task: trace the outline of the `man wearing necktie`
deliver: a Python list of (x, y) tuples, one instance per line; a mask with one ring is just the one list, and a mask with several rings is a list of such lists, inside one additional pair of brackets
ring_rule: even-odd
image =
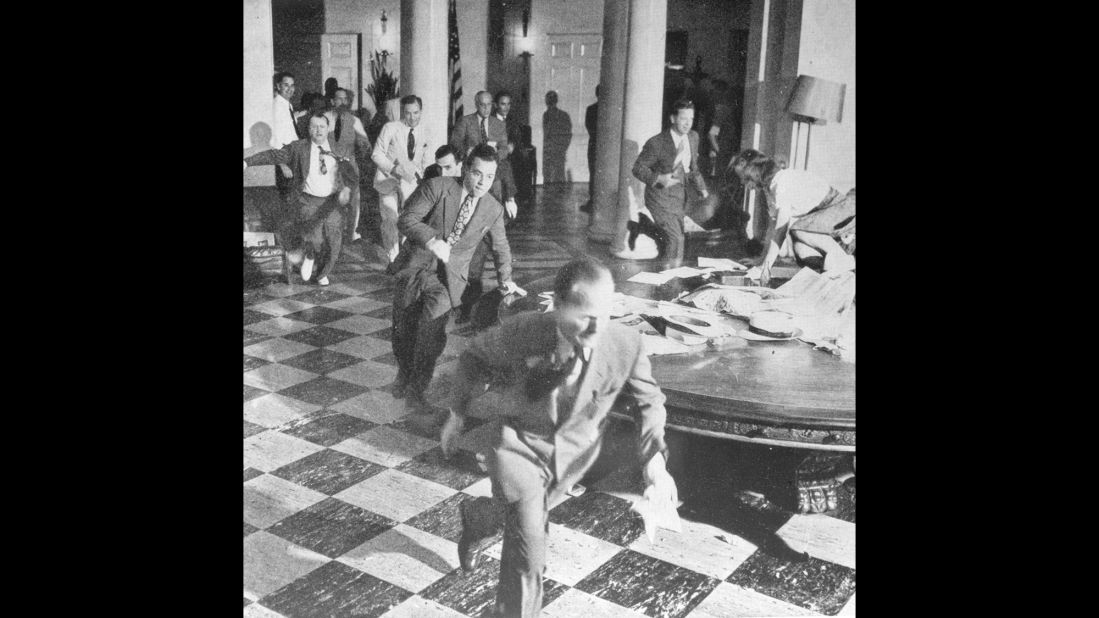
[(399, 364), (394, 396), (408, 398), (409, 406), (419, 421), (428, 424), (442, 422), (442, 412), (427, 403), (423, 395), (433, 375), (436, 361), (446, 344), (446, 327), (450, 310), (458, 305), (466, 284), (466, 275), (473, 252), (484, 236), (491, 239), (499, 287), (504, 294), (519, 289), (511, 280), (511, 255), (504, 228), (504, 209), (488, 191), (497, 175), (497, 152), (487, 145), (479, 145), (470, 152), (464, 163), (462, 177), (441, 176), (426, 180), (410, 197), (398, 220), (398, 231), (407, 237), (391, 269), (396, 275), (393, 315), (392, 347)]
[(350, 200), (351, 190), (358, 182), (358, 169), (349, 159), (336, 155), (330, 137), (329, 121), (324, 112), (319, 110), (310, 117), (309, 139), (296, 140), (276, 150), (267, 150), (244, 159), (244, 169), (251, 165), (285, 165), (291, 170), (293, 179), (287, 204), (291, 211), (280, 226), (279, 237), (288, 257), (284, 263), (284, 273), (290, 283), (289, 263), (301, 263), (300, 275), (307, 283), (314, 276), (313, 265), (326, 240), (329, 245), (329, 258), (317, 276), (317, 284), (326, 285), (339, 256), (342, 243), (343, 208)]
[(586, 256), (567, 263), (555, 276), (553, 312), (525, 312), (512, 317), (475, 338), (459, 358), (449, 417), (441, 432), (441, 446), (446, 457), (453, 455), (466, 416), (478, 397), (490, 389), (496, 391), (494, 438), (485, 455), (492, 481), (492, 498), (468, 499), (459, 506), (463, 528), (458, 545), (460, 565), (467, 572), (475, 570), (481, 554), (502, 524), (504, 531), (495, 616), (540, 616), (542, 603), (549, 510), (580, 479), (596, 460), (612, 406), (619, 399), (635, 418), (639, 433), (639, 454), (650, 497), (679, 503), (675, 483), (666, 470), (665, 397), (651, 375), (651, 366), (637, 331), (609, 321), (615, 285), (607, 267)]
[(680, 99), (673, 106), (670, 129), (647, 140), (632, 169), (633, 176), (645, 184), (645, 205), (651, 213), (660, 237), (656, 239), (662, 246), (662, 257), (671, 265), (678, 266), (684, 258), (684, 224), (683, 219), (686, 214), (688, 201), (694, 199), (687, 187), (687, 181), (703, 200), (709, 199), (709, 195), (703, 176), (698, 166), (698, 153), (699, 135), (691, 129), (694, 119), (694, 107), (691, 101)]
[(408, 95), (400, 99), (401, 117), (384, 125), (374, 146), (371, 157), (376, 166), (374, 187), (379, 194), (381, 244), (391, 262), (396, 259), (399, 249), (397, 222), (398, 214), (423, 178), (426, 167), (432, 163), (427, 132), (421, 122), (422, 101), (417, 95)]
[[(486, 91), (480, 91), (475, 95), (476, 112), (460, 118), (453, 128), (449, 144), (464, 157), (477, 145), (486, 144), (496, 149), (499, 154), (498, 173), (490, 192), (497, 200), (505, 205), (508, 221), (513, 220), (517, 213), (515, 183), (508, 158), (510, 144), (505, 122), (492, 114), (493, 96)], [(471, 260), (467, 287), (461, 301), (461, 307), (458, 323), (468, 321), (473, 305), (483, 294), (482, 275), (490, 248), (486, 242), (479, 246)]]

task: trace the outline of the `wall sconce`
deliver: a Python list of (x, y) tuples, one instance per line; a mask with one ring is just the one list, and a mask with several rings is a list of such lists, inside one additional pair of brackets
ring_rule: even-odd
[(383, 9), (381, 19), (381, 33), (384, 35), (387, 31), (387, 24), (388, 20), (385, 9)]
[(530, 14), (529, 8), (524, 8), (522, 15), (522, 35), (525, 39), (528, 35), (528, 29)]

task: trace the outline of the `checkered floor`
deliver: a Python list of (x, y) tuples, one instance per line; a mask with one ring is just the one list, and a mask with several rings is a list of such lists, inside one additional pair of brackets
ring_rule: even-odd
[[(443, 460), (436, 438), (408, 422), (403, 402), (389, 393), (397, 369), (389, 342), (391, 283), (375, 263), (356, 271), (339, 271), (325, 288), (276, 283), (244, 292), (244, 454), (243, 471), (244, 615), (249, 616), (483, 616), (492, 607), (499, 566), (499, 542), (487, 552), (490, 557), (474, 574), (465, 575), (457, 565), (458, 505), (464, 498), (490, 495), (488, 480), (469, 454), (485, 442), (494, 425), (473, 423), (464, 438), (465, 456)], [(739, 505), (740, 515), (721, 525), (685, 505), (683, 533), (661, 531), (650, 545), (639, 518), (628, 508), (641, 486), (635, 470), (622, 469), (599, 480), (585, 495), (564, 500), (551, 511), (544, 614), (548, 616), (736, 616), (853, 615), (855, 607), (855, 528), (853, 510), (844, 517), (794, 515), (770, 502)], [(530, 217), (509, 231), (519, 284), (551, 273), (579, 250), (567, 226), (552, 237), (538, 232), (540, 218)], [(454, 324), (437, 374), (450, 372), (470, 333)], [(795, 563), (765, 540), (778, 539), (776, 546), (810, 554), (809, 560)]]

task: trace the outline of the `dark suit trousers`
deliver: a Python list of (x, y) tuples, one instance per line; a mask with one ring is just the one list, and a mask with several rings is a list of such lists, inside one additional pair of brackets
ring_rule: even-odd
[(685, 247), (683, 219), (684, 211), (682, 207), (676, 211), (649, 205), (648, 207), (653, 216), (653, 221), (659, 233), (656, 239), (662, 246), (661, 257), (666, 260), (683, 260)]
[[(421, 399), (433, 376), (435, 365), (445, 346), (447, 338), (446, 327), (449, 317), (449, 311), (436, 318), (431, 318), (431, 308), (441, 303), (450, 303), (449, 293), (437, 274), (433, 271), (422, 271), (416, 275), (396, 284), (406, 286), (405, 291), (413, 292), (414, 300), (409, 304), (404, 306), (402, 298), (406, 296), (400, 289), (394, 294), (392, 345), (398, 364), (398, 382), (407, 384), (410, 395)], [(409, 286), (417, 288), (409, 291)]]
[(298, 235), (302, 240), (306, 257), (315, 258), (321, 254), (325, 241), (328, 241), (328, 257), (322, 269), (317, 273), (317, 278), (326, 277), (331, 274), (340, 254), (343, 231), (343, 218), (335, 195), (324, 198), (302, 193), (297, 204), (297, 218), (292, 224), (292, 235)]

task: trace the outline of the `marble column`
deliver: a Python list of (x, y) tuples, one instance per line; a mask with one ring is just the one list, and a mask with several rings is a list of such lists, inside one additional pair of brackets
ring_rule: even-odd
[(663, 110), (664, 65), (667, 13), (667, 0), (630, 0), (627, 55), (625, 81), (625, 103), (623, 113), (619, 180), (618, 203), (615, 213), (614, 235), (611, 245), (611, 251), (625, 251), (628, 233), (627, 226), (630, 211), (644, 205), (644, 185), (632, 175), (632, 167), (645, 142), (661, 131)]
[[(273, 51), (273, 28), (271, 0), (245, 0), (243, 8), (243, 66), (244, 70), (243, 93), (243, 111), (244, 137), (243, 156), (249, 156), (270, 148), (273, 123), (273, 113), (272, 100), (274, 96), (273, 81), (274, 68)], [(269, 186), (274, 184), (274, 166), (255, 166), (245, 170), (243, 176), (244, 186)]]
[(593, 215), (587, 231), (588, 239), (599, 242), (611, 242), (617, 234), (618, 191), (620, 182), (623, 107), (625, 103), (625, 81), (628, 40), (629, 6), (631, 0), (604, 0), (604, 15), (596, 155), (594, 177), (589, 181), (594, 183), (594, 206)]
[(448, 140), (447, 121), (449, 94), (448, 67), (448, 0), (401, 0), (400, 17), (400, 60), (399, 91), (402, 96), (414, 94), (420, 97), (423, 102), (421, 123), (426, 127), (429, 137), (429, 149), (433, 154), (434, 150)]

